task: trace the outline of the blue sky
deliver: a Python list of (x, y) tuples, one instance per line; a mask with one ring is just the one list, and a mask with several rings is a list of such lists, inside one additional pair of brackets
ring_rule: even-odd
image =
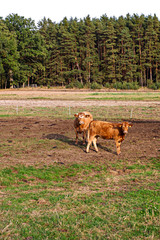
[(26, 18), (30, 18), (36, 22), (36, 23), (44, 18), (44, 17), (49, 18), (54, 22), (60, 22), (65, 17), (69, 18), (68, 19), (77, 17), (78, 19), (86, 17), (89, 14), (91, 18), (99, 18), (105, 14), (109, 17), (116, 16), (114, 17), (125, 16), (128, 12), (130, 15), (137, 14), (139, 15), (144, 14), (145, 16), (152, 15), (152, 17), (155, 13), (160, 20), (160, 8), (158, 5), (158, 0), (147, 1), (141, 0), (132, 0), (134, 1), (126, 0), (81, 0), (77, 1), (73, 0), (47, 0), (43, 1), (37, 0), (29, 0), (25, 1), (21, 0), (2, 0), (0, 8), (0, 16), (4, 18), (10, 14), (14, 13), (15, 15), (16, 13), (20, 16), (24, 16)]

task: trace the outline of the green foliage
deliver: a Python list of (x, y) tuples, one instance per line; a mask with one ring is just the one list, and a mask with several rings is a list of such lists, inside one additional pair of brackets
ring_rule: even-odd
[(128, 90), (126, 89), (130, 90), (128, 89), (136, 90), (140, 87), (139, 86), (137, 82), (127, 82), (123, 81), (125, 82), (117, 82), (113, 84), (113, 87), (116, 89), (123, 89)]
[(74, 83), (73, 82), (69, 83), (67, 86), (66, 84), (66, 88), (70, 88), (70, 89), (74, 88)]
[(152, 16), (137, 15), (115, 18), (110, 18), (103, 16), (99, 19), (92, 19), (88, 16), (82, 20), (64, 18), (59, 24), (55, 23), (50, 20), (45, 18), (40, 21), (37, 28), (33, 20), (22, 17), (15, 14), (11, 14), (4, 20), (0, 19), (0, 39), (2, 47), (0, 51), (0, 62), (1, 88), (13, 86), (19, 87), (34, 84), (41, 86), (65, 86), (68, 88), (77, 88), (88, 87), (96, 90), (95, 82), (109, 88), (113, 87), (117, 89), (138, 89), (139, 86), (146, 86), (152, 89), (159, 89), (160, 75), (160, 23), (156, 15)]
[(111, 84), (107, 82), (108, 83), (105, 83), (104, 87), (107, 88), (111, 88)]
[(0, 66), (1, 84), (1, 88), (6, 88), (13, 84), (13, 80), (14, 76), (18, 73), (19, 67), (18, 60), (19, 54), (17, 50), (17, 44), (16, 35), (14, 32), (10, 32), (3, 20), (0, 20), (0, 47), (1, 45), (0, 52)]
[(160, 89), (160, 82), (152, 83), (154, 82), (148, 81), (148, 88), (155, 90), (156, 90)]
[(75, 88), (82, 89), (83, 88), (83, 84), (82, 84), (77, 80), (78, 81), (74, 81), (72, 82), (67, 85), (66, 84), (66, 88)]
[(93, 82), (91, 85), (91, 89), (101, 89), (102, 87), (103, 86), (97, 83), (98, 82)]

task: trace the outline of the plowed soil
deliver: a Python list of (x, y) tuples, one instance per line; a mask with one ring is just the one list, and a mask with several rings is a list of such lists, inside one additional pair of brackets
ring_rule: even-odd
[(19, 164), (30, 165), (51, 165), (56, 163), (61, 164), (86, 163), (95, 162), (99, 164), (109, 164), (120, 161), (122, 159), (128, 162), (126, 164), (137, 162), (141, 163), (152, 158), (160, 158), (160, 121), (150, 121), (132, 120), (133, 126), (129, 131), (121, 147), (121, 152), (120, 156), (116, 156), (116, 148), (114, 140), (108, 140), (98, 139), (98, 145), (99, 151), (97, 154), (92, 146), (89, 153), (85, 152), (86, 147), (82, 143), (82, 136), (80, 136), (78, 145), (75, 145), (75, 135), (73, 125), (73, 120), (68, 120), (50, 119), (34, 117), (18, 117), (16, 118), (0, 118), (0, 167), (2, 168), (13, 165)]

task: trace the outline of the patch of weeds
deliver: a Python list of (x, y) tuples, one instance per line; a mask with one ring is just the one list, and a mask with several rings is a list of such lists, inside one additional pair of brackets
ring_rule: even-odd
[(92, 93), (88, 95), (93, 96), (99, 96), (97, 97), (87, 97), (86, 99), (103, 100), (121, 100), (125, 101), (130, 100), (128, 101), (132, 100), (133, 102), (133, 100), (137, 101), (156, 100), (160, 101), (160, 97), (159, 93), (151, 93), (129, 92), (114, 92), (116, 93), (110, 92), (106, 92), (108, 93)]
[(30, 99), (33, 100), (31, 99), (36, 100), (51, 100), (53, 98), (43, 97), (39, 97), (41, 96), (37, 97), (33, 97), (29, 98), (31, 97), (26, 98), (30, 100)]
[(0, 117), (10, 117), (10, 115), (8, 114), (0, 114)]
[(0, 174), (1, 180), (1, 185), (6, 186), (8, 186), (10, 182), (11, 183), (16, 183), (17, 181), (22, 179), (26, 179), (30, 180), (31, 177), (36, 178), (40, 180), (53, 181), (58, 181), (62, 178), (75, 176), (75, 174), (79, 171), (81, 171), (79, 169), (70, 167), (71, 168), (67, 168), (64, 166), (52, 166), (46, 167), (48, 166), (38, 169), (40, 168), (35, 168), (31, 166), (27, 167), (23, 166), (19, 167), (17, 166), (15, 166), (10, 169), (11, 168), (6, 168), (2, 170)]
[(146, 165), (137, 164), (133, 164), (133, 165), (128, 166), (125, 168), (132, 170), (136, 169), (140, 169), (145, 170), (146, 169)]
[(152, 162), (153, 166), (153, 168), (160, 169), (160, 156), (156, 158), (151, 158), (150, 161)]

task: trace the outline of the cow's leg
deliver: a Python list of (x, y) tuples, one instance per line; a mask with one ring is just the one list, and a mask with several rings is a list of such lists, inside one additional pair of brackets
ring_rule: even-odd
[(97, 144), (96, 143), (97, 139), (98, 138), (94, 137), (93, 142), (93, 144), (95, 148), (96, 152), (98, 152)]
[(83, 131), (83, 146), (85, 144), (86, 140), (86, 131)]
[(76, 139), (75, 143), (77, 146), (78, 142), (78, 132), (75, 130), (76, 135)]
[(89, 140), (89, 130), (87, 130), (86, 133), (86, 142), (90, 141)]
[(120, 148), (121, 144), (121, 141), (116, 141), (117, 153), (118, 156), (121, 152)]
[(90, 137), (88, 140), (87, 148), (86, 149), (87, 154), (89, 151), (90, 146), (94, 138), (95, 137)]

